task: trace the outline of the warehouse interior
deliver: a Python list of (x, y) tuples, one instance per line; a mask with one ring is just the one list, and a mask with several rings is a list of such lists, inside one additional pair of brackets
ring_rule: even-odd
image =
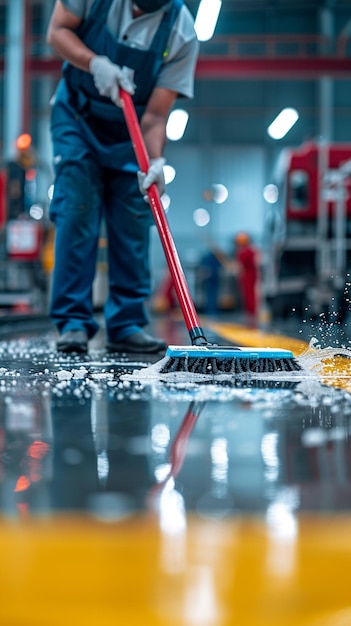
[[(168, 142), (166, 150), (167, 163), (175, 169), (175, 178), (167, 187), (169, 199), (168, 218), (199, 307), (205, 304), (199, 267), (208, 247), (214, 246), (231, 255), (235, 233), (246, 230), (262, 251), (263, 289), (272, 316), (288, 316), (293, 307), (309, 307), (313, 313), (328, 306), (328, 301), (342, 290), (349, 265), (347, 210), (337, 209), (338, 185), (346, 188), (346, 196), (338, 203), (347, 202), (348, 175), (340, 173), (344, 182), (337, 182), (337, 170), (348, 160), (351, 137), (349, 113), (349, 14), (347, 2), (248, 2), (223, 2), (213, 37), (201, 43), (193, 99), (177, 101), (176, 107), (187, 111), (189, 118), (182, 140)], [(7, 28), (13, 45), (3, 47), (2, 93), (0, 99), (3, 124), (3, 176), (7, 175), (8, 163), (19, 157), (25, 164), (28, 178), (21, 197), (11, 198), (10, 215), (2, 208), (2, 231), (7, 230), (10, 250), (3, 249), (3, 257), (11, 256), (13, 262), (3, 269), (3, 301), (18, 300), (17, 295), (6, 295), (6, 290), (24, 291), (26, 283), (37, 295), (30, 297), (30, 307), (45, 310), (49, 267), (25, 268), (16, 262), (16, 257), (27, 256), (42, 256), (50, 266), (50, 225), (48, 214), (53, 182), (52, 149), (49, 130), (51, 102), (60, 76), (62, 63), (46, 43), (46, 32), (53, 2), (5, 3), (0, 4), (2, 15), (0, 23), (5, 43)], [(295, 152), (310, 146), (319, 168), (311, 182), (309, 206), (302, 210), (290, 209), (288, 205), (293, 177), (288, 169)], [(298, 111), (299, 119), (285, 137), (277, 140), (269, 136), (267, 128), (281, 110), (288, 107)], [(155, 230), (152, 247), (154, 290), (158, 289), (165, 271), (163, 252)], [(100, 260), (96, 289), (96, 306), (105, 298), (105, 272), (104, 239), (102, 235)], [(27, 228), (28, 237), (33, 239), (33, 250), (22, 251), (10, 248), (20, 227)], [(31, 147), (16, 155), (16, 138), (28, 132), (32, 139)], [(5, 223), (30, 210), (34, 204), (32, 224)], [(346, 149), (344, 154), (329, 161), (325, 151), (336, 143)], [(218, 184), (227, 189), (227, 198), (218, 205), (214, 191)], [(195, 215), (199, 209), (203, 210), (207, 224), (198, 226)], [(324, 215), (329, 211), (336, 213), (330, 225)], [(189, 9), (196, 17), (197, 3), (188, 2)], [(303, 276), (306, 261), (310, 266), (308, 276)], [(12, 167), (10, 176), (17, 177)], [(344, 249), (337, 255), (335, 248)]]
[[(161, 371), (162, 355), (106, 353), (103, 311), (108, 292), (107, 236), (102, 226), (93, 292), (94, 312), (101, 326), (86, 355), (61, 355), (55, 350), (57, 332), (49, 316), (56, 234), (49, 213), (55, 183), (50, 126), (53, 99), (62, 74), (62, 62), (45, 39), (55, 0), (0, 0), (0, 105), (1, 127), (0, 195), (0, 588), (0, 623), (6, 626), (67, 626), (122, 623), (151, 626), (342, 626), (351, 625), (351, 604), (349, 591), (351, 503), (351, 334), (349, 330), (349, 295), (351, 266), (351, 0), (212, 0), (219, 13), (211, 38), (200, 40), (193, 99), (178, 98), (173, 108), (187, 113), (185, 130), (179, 141), (168, 138), (164, 154), (172, 172), (162, 202), (191, 296), (209, 344), (249, 350), (250, 364), (264, 351), (282, 350), (293, 366), (232, 372)], [(189, 346), (187, 316), (169, 277), (169, 269), (157, 226), (151, 226), (152, 293), (148, 305), (151, 328), (170, 345)], [(248, 237), (257, 253), (259, 284), (254, 314), (245, 308), (234, 258), (238, 235)], [(287, 108), (296, 117), (286, 134), (275, 137), (270, 124)], [(201, 0), (184, 0), (195, 21)]]

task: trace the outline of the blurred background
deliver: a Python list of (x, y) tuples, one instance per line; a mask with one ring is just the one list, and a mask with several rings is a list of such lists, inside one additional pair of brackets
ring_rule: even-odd
[[(274, 320), (285, 317), (294, 311), (301, 316), (307, 308), (312, 316), (330, 310), (331, 304), (343, 298), (351, 264), (351, 6), (349, 0), (206, 0), (185, 0), (195, 19), (200, 48), (193, 100), (178, 100), (169, 121), (167, 151), (167, 196), (163, 203), (198, 310), (208, 310), (209, 302), (206, 283), (209, 274), (208, 255), (216, 257), (219, 284), (218, 311), (235, 311), (237, 306), (233, 273), (226, 261), (234, 256), (234, 238), (238, 232), (246, 232), (260, 253), (261, 297)], [(61, 62), (46, 43), (46, 32), (54, 0), (0, 0), (0, 74), (1, 147), (0, 192), (0, 313), (46, 313), (49, 298), (54, 239), (48, 213), (54, 184), (49, 129), (50, 103), (61, 74)], [(155, 227), (152, 239), (152, 259), (155, 312), (172, 306), (165, 297), (167, 270)], [(94, 297), (96, 309), (103, 305), (106, 289), (106, 243), (102, 229)]]

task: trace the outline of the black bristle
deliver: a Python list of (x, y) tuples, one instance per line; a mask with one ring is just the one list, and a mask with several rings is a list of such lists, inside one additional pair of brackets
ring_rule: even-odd
[(300, 371), (301, 367), (295, 359), (285, 358), (281, 359), (263, 358), (256, 359), (246, 358), (210, 358), (200, 357), (196, 358), (192, 357), (170, 357), (163, 366), (160, 372), (162, 374), (174, 372), (185, 372), (210, 375), (225, 374), (238, 375), (255, 373), (265, 374), (263, 373), (285, 372)]

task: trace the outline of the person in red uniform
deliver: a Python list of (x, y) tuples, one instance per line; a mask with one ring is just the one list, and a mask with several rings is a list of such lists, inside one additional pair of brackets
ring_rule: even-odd
[(259, 258), (258, 251), (252, 243), (249, 236), (246, 232), (240, 232), (235, 235), (234, 241), (235, 249), (234, 266), (241, 298), (243, 311), (245, 315), (247, 323), (251, 326), (255, 326), (258, 322), (259, 304), (259, 296), (258, 292), (259, 282)]

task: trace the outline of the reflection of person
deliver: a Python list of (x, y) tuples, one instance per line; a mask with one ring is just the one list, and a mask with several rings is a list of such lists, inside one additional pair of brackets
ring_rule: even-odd
[(258, 252), (252, 243), (249, 236), (246, 232), (238, 232), (234, 238), (235, 248), (234, 265), (241, 297), (243, 310), (249, 324), (256, 324), (257, 322), (259, 303), (258, 293), (259, 281), (259, 263)]
[[(87, 352), (89, 339), (98, 331), (98, 325), (93, 318), (92, 291), (101, 219), (106, 221), (108, 238), (109, 294), (104, 309), (109, 350), (129, 352), (155, 352), (165, 349), (165, 343), (144, 332), (148, 321), (144, 303), (150, 292), (150, 277), (148, 253), (150, 226), (152, 222), (150, 207), (143, 197), (153, 182), (157, 183), (161, 196), (164, 190), (163, 157), (167, 116), (177, 96), (192, 97), (195, 65), (199, 46), (194, 29), (193, 17), (180, 0), (56, 0), (48, 32), (48, 41), (60, 56), (66, 60), (53, 107), (51, 126), (56, 173), (55, 190), (50, 213), (56, 227), (55, 262), (50, 313), (60, 333), (57, 348), (65, 352)], [(120, 104), (119, 86), (132, 94), (151, 163), (147, 175), (137, 174), (138, 168)]]
[[(143, 400), (117, 400), (112, 397), (106, 402), (105, 396), (101, 399), (88, 399), (82, 403), (81, 398), (68, 396), (52, 403), (53, 443), (53, 477), (51, 485), (52, 505), (57, 510), (83, 510), (93, 503), (97, 494), (110, 493), (123, 503), (123, 495), (128, 497), (133, 508), (142, 509), (145, 504), (146, 495), (153, 484), (147, 445), (144, 452), (133, 450), (133, 441), (146, 439), (150, 433), (150, 403)], [(96, 415), (93, 430), (92, 412)], [(98, 404), (94, 407), (93, 402)]]

